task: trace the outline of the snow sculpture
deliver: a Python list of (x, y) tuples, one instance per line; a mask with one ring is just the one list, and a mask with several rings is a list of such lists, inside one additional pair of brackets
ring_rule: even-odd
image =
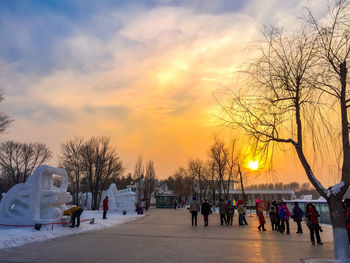
[[(67, 192), (68, 182), (67, 172), (63, 169), (52, 167), (45, 165), (40, 165), (26, 181), (25, 183), (19, 183), (14, 186), (5, 194), (3, 194), (3, 198), (0, 203), (0, 223), (13, 225), (26, 224), (43, 223), (64, 221), (63, 211), (67, 209), (66, 203), (71, 201), (71, 196), (69, 192)], [(62, 177), (62, 183), (60, 187), (53, 186), (53, 176), (54, 174)]]
[(132, 190), (127, 188), (128, 189), (117, 190), (116, 184), (112, 183), (107, 191), (107, 192), (109, 207), (110, 210), (121, 211), (125, 211), (129, 213), (133, 213), (135, 210), (136, 194)]

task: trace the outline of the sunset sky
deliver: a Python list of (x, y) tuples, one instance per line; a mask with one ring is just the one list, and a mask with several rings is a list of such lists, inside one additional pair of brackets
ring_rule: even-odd
[[(76, 136), (87, 138), (104, 135), (109, 137), (128, 169), (132, 170), (138, 155), (154, 160), (157, 176), (161, 178), (169, 177), (179, 165), (185, 165), (192, 157), (205, 159), (214, 134), (228, 138), (235, 133), (224, 129), (221, 122), (215, 117), (220, 109), (213, 95), (220, 99), (224, 88), (236, 88), (237, 73), (248, 61), (249, 45), (261, 38), (258, 29), (264, 25), (277, 24), (292, 27), (296, 25), (304, 7), (307, 3), (317, 16), (322, 16), (328, 9), (318, 1), (278, 0), (265, 1), (199, 0), (187, 1), (155, 0), (139, 1), (134, 0), (116, 1), (6, 1), (0, 1), (0, 81), (5, 100), (1, 104), (1, 110), (15, 119), (1, 141), (9, 139), (24, 142), (42, 142), (48, 145), (56, 156), (60, 153), (60, 144)], [(307, 181), (296, 158), (281, 156), (275, 167), (275, 181)], [(56, 157), (50, 163), (56, 165)]]

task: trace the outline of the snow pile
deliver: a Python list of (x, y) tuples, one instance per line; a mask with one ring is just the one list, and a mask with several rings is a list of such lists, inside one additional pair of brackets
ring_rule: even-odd
[(106, 228), (129, 222), (135, 220), (139, 219), (143, 217), (143, 215), (132, 214), (122, 215), (121, 213), (111, 212), (107, 212), (107, 220), (102, 220), (102, 211), (86, 211), (85, 209), (81, 216), (81, 219), (95, 218), (95, 224), (89, 224), (89, 222), (82, 222), (79, 228), (71, 228), (66, 226), (64, 227), (61, 225), (54, 225), (52, 231), (51, 229), (52, 225), (48, 225), (42, 226), (40, 232), (32, 227), (8, 228), (10, 227), (0, 227), (0, 249), (18, 247), (29, 243), (43, 241), (56, 238), (79, 233)]

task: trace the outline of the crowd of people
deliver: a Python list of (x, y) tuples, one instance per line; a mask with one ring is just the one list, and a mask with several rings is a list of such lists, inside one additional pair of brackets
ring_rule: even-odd
[[(297, 234), (303, 234), (303, 229), (301, 223), (304, 217), (310, 233), (310, 241), (314, 246), (316, 237), (316, 244), (323, 245), (320, 234), (323, 231), (318, 220), (320, 214), (312, 203), (307, 203), (304, 211), (300, 208), (298, 202), (294, 202), (292, 211), (289, 210), (285, 202), (280, 201), (273, 201), (268, 212), (272, 231), (277, 231), (283, 234), (283, 233), (290, 234), (290, 227), (289, 220), (291, 217), (297, 225)], [(245, 217), (247, 209), (244, 203), (240, 200), (236, 203), (232, 200), (225, 201), (221, 198), (218, 204), (218, 206), (220, 217), (220, 225), (233, 225), (233, 220), (236, 208), (238, 213), (238, 225), (241, 226), (248, 225)], [(209, 216), (212, 212), (211, 206), (206, 198), (201, 205), (194, 196), (189, 208), (191, 215), (192, 226), (197, 226), (197, 219), (200, 212), (203, 216), (204, 222), (204, 226), (208, 228), (209, 222)], [(80, 216), (83, 212), (83, 208), (79, 206), (76, 206), (64, 211), (64, 215), (69, 215), (71, 219), (71, 227), (79, 227), (80, 223)], [(266, 222), (263, 209), (257, 202), (256, 209), (256, 214), (259, 222), (258, 231), (266, 231)], [(346, 199), (343, 204), (344, 206), (344, 211), (345, 221), (348, 233), (349, 245), (350, 243), (350, 199)], [(108, 196), (103, 201), (103, 219), (107, 219), (108, 203)], [(135, 212), (139, 214), (143, 214), (143, 210), (141, 205), (137, 203)]]
[[(195, 196), (190, 205), (189, 209), (191, 213), (192, 217), (192, 226), (197, 226), (197, 219), (199, 211), (203, 215), (204, 221), (204, 226), (207, 227), (209, 222), (209, 215), (213, 213), (210, 205), (207, 199), (204, 199), (201, 207)], [(220, 217), (220, 221), (221, 225), (233, 225), (233, 219), (236, 207), (234, 205), (232, 200), (226, 201), (226, 202), (221, 198), (218, 205)], [(245, 218), (246, 212), (246, 208), (241, 200), (237, 204), (237, 211), (239, 215), (238, 220), (238, 224), (242, 226), (248, 224)]]
[[(290, 233), (290, 225), (289, 220), (292, 219), (296, 223), (297, 229), (296, 234), (303, 234), (302, 222), (304, 217), (305, 219), (307, 228), (309, 229), (311, 245), (319, 244), (317, 245), (323, 245), (320, 234), (323, 231), (318, 219), (320, 215), (315, 206), (311, 203), (307, 203), (305, 207), (305, 211), (299, 206), (298, 202), (294, 202), (293, 208), (290, 212), (286, 204), (287, 203), (277, 200), (272, 203), (268, 212), (272, 230), (277, 231), (282, 234), (286, 233), (288, 236)], [(242, 200), (238, 201), (236, 205), (234, 204), (233, 200), (225, 201), (221, 198), (217, 207), (218, 207), (220, 218), (220, 225), (228, 225), (232, 226), (235, 209), (237, 209), (238, 215), (238, 225), (243, 226), (248, 224), (245, 218), (246, 212), (246, 207)], [(208, 228), (209, 222), (209, 215), (212, 214), (212, 209), (206, 198), (200, 206), (200, 204), (194, 196), (189, 208), (191, 215), (192, 226), (197, 226), (197, 218), (199, 213), (203, 214), (204, 226)], [(266, 231), (266, 222), (263, 208), (257, 204), (256, 209), (256, 214), (259, 222), (258, 231)], [(350, 199), (346, 199), (344, 202), (344, 210), (345, 220), (348, 232), (349, 242), (350, 240)]]

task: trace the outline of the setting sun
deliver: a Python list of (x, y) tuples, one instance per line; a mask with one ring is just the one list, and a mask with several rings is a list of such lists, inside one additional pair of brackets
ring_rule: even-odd
[(250, 161), (248, 165), (248, 167), (252, 170), (257, 170), (259, 167), (259, 162), (257, 161)]

